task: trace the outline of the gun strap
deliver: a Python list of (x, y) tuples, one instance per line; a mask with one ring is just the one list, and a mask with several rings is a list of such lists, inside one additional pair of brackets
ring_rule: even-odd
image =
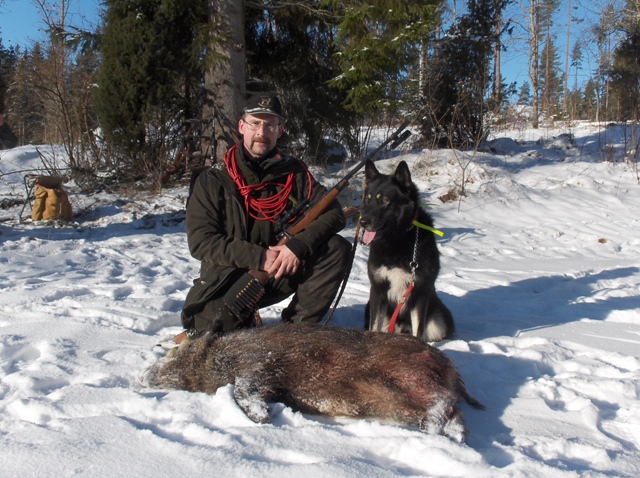
[[(344, 292), (351, 272), (355, 256), (361, 225), (360, 223), (361, 215), (359, 215), (356, 227), (354, 240), (353, 245), (348, 258), (348, 266), (342, 281), (342, 284), (332, 309), (330, 313), (325, 320), (322, 325), (327, 325), (333, 316), (336, 310)], [(363, 193), (362, 202), (364, 202), (364, 186), (363, 189)]]

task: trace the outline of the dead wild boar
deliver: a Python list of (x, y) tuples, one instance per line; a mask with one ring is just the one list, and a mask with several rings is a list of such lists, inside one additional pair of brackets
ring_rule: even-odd
[(295, 324), (282, 324), (276, 326), (247, 329), (220, 336), (206, 335), (189, 343), (152, 367), (147, 375), (147, 385), (157, 388), (168, 388), (215, 394), (218, 388), (230, 383), (234, 384), (234, 398), (242, 410), (256, 423), (269, 423), (268, 402), (281, 402), (295, 410), (309, 414), (374, 419), (386, 423), (419, 428), (422, 432), (443, 434), (459, 442), (464, 440), (465, 430), (461, 411), (455, 407), (460, 396), (475, 408), (485, 408), (469, 394), (455, 366), (441, 351), (410, 335), (390, 334), (326, 326)]

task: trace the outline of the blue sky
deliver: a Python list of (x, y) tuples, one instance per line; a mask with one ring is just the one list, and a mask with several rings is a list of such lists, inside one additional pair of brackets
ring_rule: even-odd
[[(45, 40), (43, 16), (31, 0), (0, 0), (0, 36), (5, 47), (16, 46), (30, 46), (34, 41)], [(101, 0), (67, 0), (69, 6), (67, 18), (67, 24), (90, 29), (92, 24), (97, 24), (99, 15)]]
[[(5, 47), (18, 45), (27, 46), (31, 45), (33, 41), (46, 39), (43, 31), (44, 25), (41, 14), (34, 5), (33, 0), (0, 0), (0, 36)], [(517, 82), (518, 89), (528, 78), (528, 52), (520, 36), (519, 40), (509, 42), (508, 51), (503, 53), (502, 60), (502, 74), (508, 83)], [(91, 30), (97, 24), (102, 0), (66, 0), (69, 6), (67, 18), (67, 24)], [(520, 6), (512, 5), (507, 15), (509, 18), (516, 19), (522, 17), (522, 11)], [(564, 67), (564, 49), (563, 38), (560, 34), (557, 39), (562, 61)], [(582, 71), (580, 83), (588, 76), (588, 71)], [(559, 9), (559, 25), (562, 25), (562, 9)], [(59, 0), (50, 0), (49, 3), (59, 3)], [(568, 0), (560, 0), (563, 5)], [(569, 84), (573, 86), (573, 80)]]

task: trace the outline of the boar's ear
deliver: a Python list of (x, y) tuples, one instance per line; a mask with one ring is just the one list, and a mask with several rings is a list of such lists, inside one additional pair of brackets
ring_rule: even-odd
[(365, 175), (367, 182), (370, 182), (377, 178), (380, 174), (372, 160), (367, 160), (365, 164)]
[(402, 185), (406, 188), (410, 187), (412, 182), (409, 167), (405, 161), (401, 161), (398, 165), (394, 174), (394, 178)]

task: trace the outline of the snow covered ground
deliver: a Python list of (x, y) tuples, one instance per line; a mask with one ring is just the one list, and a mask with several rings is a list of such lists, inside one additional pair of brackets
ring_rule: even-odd
[[(165, 353), (159, 345), (180, 331), (178, 312), (199, 266), (187, 251), (184, 223), (185, 188), (166, 189), (161, 194), (119, 198), (106, 192), (88, 196), (67, 184), (76, 215), (73, 225), (61, 227), (18, 220), (21, 204), (0, 211), (0, 468), (4, 477), (143, 477), (182, 476), (303, 477), (309, 478), (419, 476), (446, 477), (639, 477), (640, 471), (640, 186), (635, 164), (602, 160), (621, 158), (622, 129), (582, 125), (558, 130), (508, 131), (485, 152), (476, 154), (469, 168), (468, 196), (459, 203), (438, 201), (462, 175), (458, 161), (450, 151), (410, 150), (379, 162), (380, 169), (391, 172), (400, 159), (406, 159), (444, 237), (438, 241), (443, 261), (437, 288), (456, 318), (457, 336), (438, 345), (457, 365), (471, 393), (488, 407), (482, 412), (462, 404), (469, 433), (466, 444), (457, 444), (446, 438), (368, 421), (323, 419), (298, 413), (274, 403), (271, 425), (256, 425), (235, 405), (229, 385), (213, 396), (144, 388), (139, 376)], [(346, 291), (331, 324), (346, 327), (360, 327), (369, 287), (366, 271), (367, 248), (360, 246)], [(0, 152), (0, 200), (24, 198), (23, 171), (40, 166), (34, 146)], [(359, 196), (362, 179), (356, 178), (341, 198), (345, 202)], [(260, 311), (268, 326), (278, 321), (280, 306)], [(339, 180), (339, 170), (323, 177), (329, 186)], [(353, 241), (355, 225), (350, 223), (343, 235)], [(577, 143), (572, 146), (560, 133), (574, 133)]]

